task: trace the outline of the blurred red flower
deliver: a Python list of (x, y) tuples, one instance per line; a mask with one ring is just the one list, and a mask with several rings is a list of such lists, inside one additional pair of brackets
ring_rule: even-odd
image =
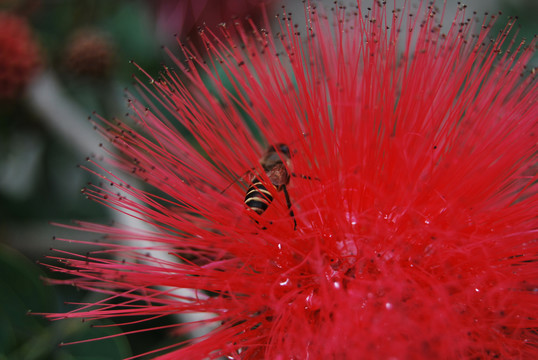
[(0, 12), (0, 99), (13, 99), (20, 95), (21, 92), (34, 74), (41, 63), (41, 54), (33, 34), (26, 20), (14, 14), (6, 12)]
[[(106, 186), (91, 186), (84, 191), (88, 197), (139, 218), (153, 227), (149, 230), (81, 223), (76, 228), (106, 234), (105, 252), (119, 256), (115, 259), (100, 259), (98, 253), (67, 260), (55, 270), (75, 276), (65, 283), (123, 298), (120, 303), (106, 301), (50, 318), (83, 317), (92, 319), (142, 315), (151, 318), (178, 313), (207, 312), (216, 314), (212, 320), (174, 325), (177, 335), (216, 320), (219, 326), (205, 336), (170, 347), (159, 359), (246, 358), (289, 359), (419, 359), (538, 358), (538, 268), (537, 81), (525, 67), (534, 50), (536, 38), (526, 47), (507, 36), (513, 21), (490, 42), (493, 17), (468, 19), (462, 7), (451, 27), (444, 33), (434, 7), (422, 5), (414, 17), (405, 10), (388, 11), (384, 5), (375, 3), (370, 9), (336, 7), (329, 15), (307, 4), (307, 28), (300, 33), (286, 12), (280, 15), (281, 32), (276, 35), (237, 23), (222, 30), (238, 33), (240, 40), (218, 41), (207, 28), (201, 35), (210, 52), (205, 59), (183, 46), (186, 63), (176, 59), (179, 75), (166, 68), (161, 79), (140, 80), (145, 105), (131, 99), (135, 126), (102, 119), (96, 125), (124, 157), (111, 155), (109, 165), (135, 174), (159, 191), (150, 192), (130, 185), (115, 174), (108, 173)], [(258, 196), (258, 205), (243, 203), (248, 187), (256, 183), (247, 199)], [(152, 255), (156, 250), (173, 254), (178, 260), (160, 259)], [(277, 148), (260, 164), (267, 144)], [(177, 295), (174, 289), (193, 289), (193, 296)], [(289, 194), (290, 210), (282, 185)]]
[(149, 2), (155, 10), (158, 26), (164, 34), (169, 34), (176, 33), (182, 37), (190, 35), (195, 35), (199, 27), (205, 26), (212, 27), (218, 25), (219, 23), (226, 22), (235, 17), (242, 18), (248, 16), (253, 16), (257, 17), (261, 12), (263, 4), (269, 4), (275, 0), (158, 0)]

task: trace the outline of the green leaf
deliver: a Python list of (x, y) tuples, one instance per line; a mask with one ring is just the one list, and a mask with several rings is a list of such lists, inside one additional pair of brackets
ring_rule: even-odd
[(27, 316), (28, 311), (32, 309), (39, 311), (50, 311), (54, 308), (55, 297), (52, 289), (44, 285), (41, 279), (42, 273), (36, 265), (16, 251), (3, 245), (0, 245), (0, 280), (0, 322), (0, 353), (6, 352), (18, 346), (23, 342), (31, 338), (48, 324), (46, 320), (36, 316)]
[[(4, 245), (0, 245), (0, 273), (4, 276), (0, 278), (0, 342), (0, 359), (19, 360), (106, 360), (121, 359), (131, 356), (131, 351), (128, 341), (124, 336), (120, 336), (104, 340), (98, 340), (60, 347), (59, 344), (83, 340), (94, 339), (121, 333), (121, 329), (115, 326), (99, 327), (93, 327), (89, 324), (78, 319), (60, 320), (52, 322), (38, 315), (28, 315), (29, 310), (40, 312), (52, 312), (57, 311), (57, 296), (55, 292), (59, 288), (45, 285), (42, 280), (43, 274), (39, 267), (18, 252)], [(93, 325), (109, 325), (113, 323), (100, 321)]]

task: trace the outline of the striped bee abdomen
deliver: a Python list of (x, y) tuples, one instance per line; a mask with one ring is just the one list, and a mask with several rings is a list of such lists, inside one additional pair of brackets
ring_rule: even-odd
[(254, 178), (251, 183), (247, 190), (244, 202), (251, 209), (260, 215), (266, 210), (273, 199), (273, 197), (266, 187), (258, 178)]

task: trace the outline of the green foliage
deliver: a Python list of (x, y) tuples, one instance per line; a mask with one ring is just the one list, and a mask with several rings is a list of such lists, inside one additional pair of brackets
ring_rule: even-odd
[[(95, 338), (120, 333), (120, 329), (116, 327), (96, 328), (78, 320), (63, 320), (56, 322), (51, 322), (38, 315), (29, 314), (29, 311), (38, 312), (51, 312), (58, 311), (64, 306), (59, 303), (55, 288), (44, 285), (42, 278), (44, 274), (37, 266), (18, 252), (0, 244), (0, 273), (4, 275), (0, 279), (0, 324), (0, 359), (19, 360), (96, 360), (121, 359), (129, 356), (131, 352), (127, 339), (122, 336), (100, 341), (95, 341), (59, 347), (61, 343)], [(79, 296), (84, 296), (83, 292), (79, 292)]]

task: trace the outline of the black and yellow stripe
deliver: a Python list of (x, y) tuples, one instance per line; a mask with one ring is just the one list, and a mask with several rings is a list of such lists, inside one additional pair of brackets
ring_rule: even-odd
[(254, 178), (247, 191), (244, 202), (251, 209), (260, 215), (268, 208), (269, 204), (273, 201), (273, 197), (262, 182), (258, 178)]

